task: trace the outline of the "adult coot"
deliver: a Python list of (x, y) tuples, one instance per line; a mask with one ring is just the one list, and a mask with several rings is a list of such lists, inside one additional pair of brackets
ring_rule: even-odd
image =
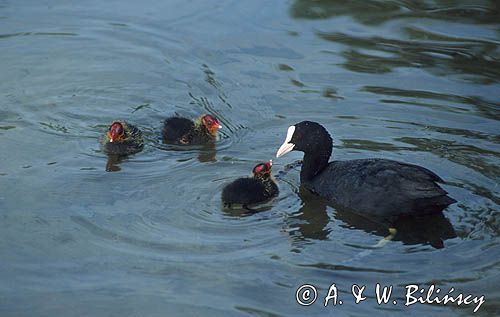
[(229, 207), (233, 204), (241, 204), (245, 209), (249, 205), (264, 202), (278, 195), (279, 191), (278, 187), (272, 178), (271, 174), (272, 166), (272, 159), (270, 161), (256, 165), (253, 169), (253, 177), (240, 178), (225, 186), (222, 193), (222, 200), (225, 205)]
[(218, 130), (222, 127), (214, 116), (206, 114), (194, 121), (186, 118), (178, 117), (173, 117), (167, 118), (164, 122), (162, 134), (163, 142), (169, 144), (180, 144), (185, 145), (189, 144), (193, 145), (206, 144), (215, 141)]
[(278, 150), (276, 156), (280, 157), (293, 150), (305, 152), (300, 175), (300, 182), (309, 190), (335, 204), (357, 213), (375, 216), (387, 217), (408, 214), (421, 214), (439, 212), (456, 201), (447, 194), (436, 182), (444, 182), (439, 176), (427, 169), (420, 166), (384, 159), (362, 159), (328, 162), (332, 152), (332, 140), (326, 129), (318, 123), (309, 121), (304, 121), (289, 127), (285, 141)]
[(116, 155), (121, 156), (133, 154), (141, 151), (144, 147), (144, 143), (141, 131), (135, 126), (124, 121), (116, 120), (110, 125), (106, 134), (101, 138), (101, 142), (104, 152), (110, 155)]

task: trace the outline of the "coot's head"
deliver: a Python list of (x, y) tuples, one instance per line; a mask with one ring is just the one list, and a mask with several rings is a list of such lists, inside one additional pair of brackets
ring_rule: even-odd
[(261, 163), (255, 166), (252, 172), (253, 172), (253, 176), (257, 178), (261, 178), (265, 179), (270, 177), (271, 176), (272, 166), (272, 160), (270, 160), (267, 162)]
[(213, 116), (209, 114), (208, 114), (201, 116), (201, 122), (210, 134), (215, 135), (216, 135), (218, 130), (222, 127), (217, 119)]
[(109, 128), (107, 134), (108, 139), (109, 137), (109, 142), (119, 142), (123, 141), (126, 137), (125, 128), (123, 124), (120, 122), (116, 121), (114, 122), (113, 122)]
[(306, 153), (330, 156), (332, 149), (332, 140), (327, 130), (321, 125), (315, 122), (309, 121), (303, 121), (289, 127), (287, 132), (286, 139), (277, 152), (276, 157), (280, 157), (294, 150)]

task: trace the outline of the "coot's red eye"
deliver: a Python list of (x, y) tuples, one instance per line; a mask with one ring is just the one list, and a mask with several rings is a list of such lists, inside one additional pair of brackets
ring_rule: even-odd
[(124, 131), (122, 127), (119, 127), (117, 131), (119, 135), (122, 135)]
[(210, 118), (209, 120), (208, 118), (207, 123), (209, 126), (213, 125), (213, 122)]

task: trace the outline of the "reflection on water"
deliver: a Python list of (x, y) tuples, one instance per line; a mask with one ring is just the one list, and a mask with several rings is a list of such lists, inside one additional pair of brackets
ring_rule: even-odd
[[(367, 1), (318, 0), (193, 2), (176, 0), (140, 2), (127, 0), (114, 3), (92, 0), (83, 3), (48, 0), (0, 1), (0, 238), (0, 311), (2, 316), (56, 316), (68, 314), (87, 316), (331, 316), (333, 312), (319, 302), (306, 308), (296, 304), (294, 292), (301, 283), (312, 283), (322, 290), (334, 282), (347, 292), (354, 282), (371, 287), (378, 282), (401, 286), (409, 283), (434, 284), (487, 297), (477, 316), (498, 316), (498, 255), (500, 251), (499, 123), (500, 117), (500, 2), (491, 0)], [(224, 184), (247, 173), (254, 163), (273, 158), (289, 125), (305, 120), (321, 121), (335, 140), (334, 160), (381, 157), (422, 165), (445, 179), (443, 186), (457, 202), (438, 215), (393, 220), (367, 219), (327, 203), (299, 188), (300, 162), (288, 164), (301, 156), (294, 154), (274, 162), (281, 196), (254, 210), (223, 210), (220, 195)], [(204, 113), (217, 115), (223, 126), (217, 143), (199, 147), (171, 147), (161, 143), (161, 126), (165, 118), (177, 115), (194, 119)], [(145, 135), (144, 151), (126, 158), (104, 156), (97, 141), (108, 123), (118, 117), (138, 124)], [(379, 305), (370, 299), (358, 305), (349, 302), (334, 308), (339, 315), (379, 315), (388, 308), (392, 315), (470, 315), (470, 307), (423, 305)]]
[(108, 157), (105, 169), (108, 172), (116, 172), (121, 170), (120, 166), (119, 165), (126, 157), (127, 156), (113, 155), (108, 155)]
[(300, 240), (318, 240), (335, 239), (335, 234), (329, 237), (330, 231), (327, 227), (330, 220), (327, 211), (327, 206), (332, 206), (335, 210), (333, 217), (342, 222), (345, 228), (350, 228), (361, 229), (368, 233), (382, 237), (382, 238), (390, 236), (389, 240), (400, 241), (407, 245), (424, 244), (428, 244), (436, 248), (444, 248), (444, 240), (456, 238), (457, 236), (452, 225), (442, 212), (427, 215), (396, 217), (389, 219), (362, 216), (344, 209), (339, 206), (333, 206), (325, 200), (309, 192), (301, 186), (299, 194), (302, 201), (302, 205), (296, 215), (292, 216), (287, 219), (287, 230), (295, 241)]
[(267, 205), (262, 205), (250, 207), (246, 206), (247, 207), (239, 206), (232, 206), (230, 207), (224, 206), (221, 209), (224, 214), (228, 216), (236, 218), (253, 216), (253, 215), (271, 210), (272, 206), (270, 206), (266, 204)]
[(199, 162), (203, 163), (210, 162), (216, 162), (216, 146), (214, 142), (210, 142), (210, 143), (203, 145), (200, 151), (199, 150), (198, 158)]
[[(412, 104), (419, 106), (425, 106), (431, 108), (445, 110), (450, 112), (463, 113), (470, 112), (469, 107), (459, 107), (459, 103), (465, 106), (472, 106), (476, 111), (477, 115), (490, 119), (499, 120), (500, 118), (500, 103), (496, 102), (488, 101), (481, 97), (475, 96), (468, 96), (466, 97), (429, 91), (411, 90), (400, 89), (391, 87), (365, 86), (362, 90), (375, 94), (387, 96), (387, 98), (392, 97), (392, 99), (383, 99), (382, 102), (387, 103)], [(448, 106), (438, 103), (441, 101), (449, 102), (453, 106)], [(394, 99), (397, 97), (405, 97), (409, 100)], [(415, 97), (419, 99), (419, 101), (414, 101)]]
[(324, 240), (328, 239), (330, 231), (327, 227), (330, 219), (327, 213), (327, 202), (310, 192), (301, 186), (299, 190), (298, 194), (302, 202), (302, 205), (298, 211), (292, 216), (288, 218), (286, 223), (287, 231), (295, 241), (299, 240), (307, 240), (311, 239), (316, 240)]
[(469, 1), (455, 0), (450, 1), (446, 0), (436, 0), (423, 2), (419, 1), (391, 1), (357, 0), (348, 2), (336, 0), (318, 0), (314, 1), (300, 0), (295, 0), (290, 9), (292, 17), (296, 18), (311, 19), (325, 19), (347, 15), (366, 24), (378, 24), (396, 19), (411, 18), (423, 18), (434, 19), (442, 21), (450, 20), (455, 21), (459, 20), (464, 23), (491, 24), (498, 23), (498, 19), (500, 7), (497, 1), (493, 0), (479, 1), (473, 4)]
[[(326, 40), (346, 45), (350, 48), (341, 54), (347, 59), (343, 66), (354, 72), (381, 73), (390, 72), (399, 67), (423, 68), (439, 76), (459, 76), (466, 80), (470, 80), (482, 84), (489, 84), (498, 82), (500, 77), (500, 64), (498, 58), (497, 44), (486, 42), (470, 43), (469, 39), (463, 39), (451, 38), (447, 41), (432, 41), (434, 34), (421, 30), (415, 31), (406, 29), (408, 40), (388, 39), (376, 36), (362, 37), (340, 33), (318, 33), (320, 37)], [(424, 41), (415, 36), (415, 32), (425, 34)], [(475, 76), (463, 76), (469, 74)]]
[(500, 158), (500, 153), (486, 150), (470, 145), (457, 144), (456, 142), (452, 141), (431, 139), (403, 137), (394, 139), (398, 141), (413, 145), (420, 151), (425, 151), (430, 152), (462, 165), (468, 167), (494, 179), (500, 176), (500, 172), (494, 161)]
[(443, 248), (445, 245), (445, 240), (456, 238), (457, 235), (452, 225), (442, 212), (439, 213), (417, 217), (403, 217), (398, 219), (390, 225), (397, 230), (397, 234), (395, 235), (394, 240), (401, 241), (406, 244), (429, 244), (436, 248)]
[[(437, 76), (455, 76), (481, 84), (491, 84), (500, 82), (500, 68), (497, 32), (493, 31), (484, 38), (477, 38), (472, 28), (469, 34), (466, 29), (444, 29), (437, 25), (434, 30), (424, 23), (409, 23), (401, 26), (399, 32), (388, 37), (377, 35), (363, 35), (358, 32), (347, 33), (327, 31), (317, 32), (319, 37), (328, 41), (344, 45), (341, 55), (345, 58), (344, 67), (354, 72), (369, 73), (388, 73), (399, 67), (426, 69)], [(378, 24), (410, 18), (420, 18), (428, 20), (444, 21), (460, 19), (461, 22), (477, 25), (486, 24), (496, 24), (500, 15), (500, 7), (497, 1), (482, 1), (477, 4), (470, 4), (465, 1), (429, 1), (425, 3), (418, 1), (406, 1), (402, 3), (374, 1), (351, 1), (347, 2), (331, 0), (317, 1), (299, 1), (294, 1), (291, 10), (291, 17), (305, 19), (325, 19), (336, 17), (349, 16), (367, 25)], [(445, 35), (447, 30), (451, 35)]]

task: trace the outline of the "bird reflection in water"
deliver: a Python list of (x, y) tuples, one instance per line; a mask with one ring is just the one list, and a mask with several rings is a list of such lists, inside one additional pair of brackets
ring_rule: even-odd
[(409, 215), (390, 218), (380, 218), (361, 216), (360, 215), (331, 204), (324, 199), (313, 194), (306, 189), (301, 187), (299, 191), (299, 196), (302, 201), (302, 205), (297, 214), (287, 219), (287, 230), (295, 241), (304, 240), (328, 240), (331, 229), (327, 227), (330, 220), (327, 211), (327, 206), (332, 206), (335, 210), (332, 217), (343, 222), (343, 227), (360, 229), (368, 233), (374, 234), (387, 240), (400, 241), (407, 245), (427, 244), (437, 249), (443, 248), (445, 240), (457, 237), (455, 230), (449, 220), (444, 216), (443, 212), (425, 215)]
[(203, 163), (212, 162), (216, 162), (216, 147), (215, 142), (209, 142), (209, 143), (202, 145), (200, 150), (198, 154), (198, 158), (199, 162)]
[(107, 163), (105, 168), (106, 172), (116, 172), (121, 170), (120, 166), (119, 165), (125, 158), (127, 156), (113, 155), (108, 155)]

